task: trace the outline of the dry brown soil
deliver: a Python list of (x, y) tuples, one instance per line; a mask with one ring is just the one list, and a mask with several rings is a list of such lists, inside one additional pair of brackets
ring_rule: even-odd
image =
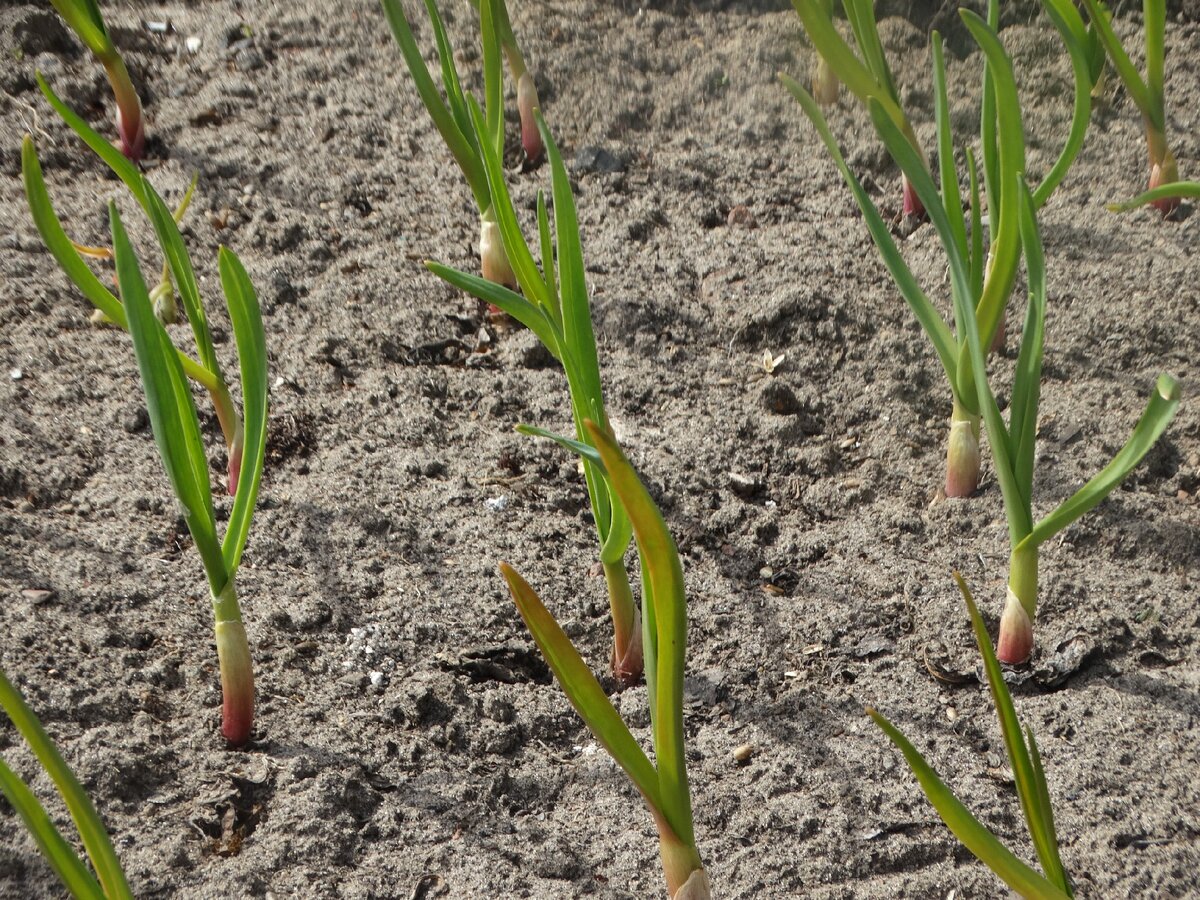
[[(375, 2), (110, 4), (108, 14), (148, 102), (152, 179), (171, 198), (200, 170), (188, 234), (226, 362), (233, 353), (215, 279), (218, 242), (240, 253), (261, 293), (271, 354), (271, 434), (267, 473), (241, 580), (261, 702), (253, 745), (233, 753), (218, 738), (219, 693), (206, 588), (148, 431), (128, 337), (87, 324), (88, 309), (43, 249), (26, 210), (19, 174), (20, 135), (34, 133), (54, 199), (80, 241), (104, 241), (104, 202), (113, 198), (136, 221), (131, 201), (58, 121), (32, 84), (35, 67), (98, 126), (111, 132), (105, 79), (38, 3), (1, 8), (0, 311), (0, 660), (48, 726), (104, 815), (138, 897), (653, 898), (663, 893), (651, 823), (637, 797), (552, 684), (495, 571), (507, 559), (540, 590), (589, 660), (604, 663), (609, 633), (585, 494), (574, 463), (555, 447), (513, 434), (516, 422), (567, 427), (564, 379), (526, 332), (494, 327), (479, 304), (440, 283), (419, 265), (428, 256), (470, 269), (478, 230), (469, 194), (421, 108)], [(1005, 585), (1007, 539), (998, 487), (986, 464), (981, 496), (966, 503), (938, 500), (949, 399), (933, 353), (879, 262), (852, 199), (775, 72), (807, 73), (811, 55), (786, 4), (514, 0), (514, 18), (575, 180), (609, 405), (629, 452), (662, 505), (684, 555), (690, 610), (686, 722), (699, 844), (721, 898), (1000, 897), (1002, 888), (945, 830), (862, 707), (875, 704), (906, 730), (973, 810), (1027, 860), (1033, 857), (951, 569), (964, 571), (994, 627)], [(1117, 218), (1101, 206), (1141, 188), (1147, 172), (1139, 120), (1127, 96), (1109, 84), (1078, 165), (1042, 214), (1051, 288), (1035, 506), (1044, 513), (1103, 465), (1123, 442), (1160, 370), (1180, 377), (1186, 398), (1166, 437), (1111, 500), (1044, 549), (1038, 654), (1017, 693), (1018, 710), (1039, 736), (1068, 866), (1083, 898), (1194, 898), (1200, 854), (1200, 667), (1197, 663), (1200, 449), (1199, 215), (1167, 224), (1148, 211)], [(914, 5), (881, 26), (922, 139), (933, 137), (926, 28), (948, 29), (954, 122), (962, 135), (976, 122), (980, 61), (950, 10)], [(1003, 35), (1020, 73), (1032, 173), (1050, 165), (1070, 116), (1069, 66), (1044, 18), (1013, 12)], [(1169, 23), (1168, 108), (1181, 171), (1200, 176), (1200, 32), (1193, 17)], [(0, 809), (0, 896), (57, 897), (61, 890), (7, 805)], [(863, 113), (845, 99), (830, 117), (851, 161), (884, 207), (896, 206), (896, 178)], [(944, 306), (944, 259), (928, 227), (902, 243), (919, 276)], [(454, 0), (447, 21), (470, 87), (478, 88), (470, 8)], [(0, 750), (43, 797), (53, 793), (11, 727), (1, 730)], [(644, 687), (614, 698), (647, 741)], [(548, 179), (545, 169), (512, 175), (523, 211)], [(995, 367), (1001, 384), (1013, 365), (1012, 342)], [(1120, 9), (1122, 34), (1136, 35), (1136, 11)], [(965, 676), (958, 685), (934, 679), (929, 666)], [(766, 376), (765, 351), (784, 360)]]

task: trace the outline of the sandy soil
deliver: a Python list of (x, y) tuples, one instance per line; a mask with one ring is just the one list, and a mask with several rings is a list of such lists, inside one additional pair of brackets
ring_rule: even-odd
[[(566, 427), (565, 381), (525, 332), (494, 329), (480, 306), (424, 272), (424, 257), (471, 268), (478, 228), (469, 195), (422, 110), (374, 2), (116, 4), (107, 13), (147, 98), (153, 179), (171, 197), (198, 168), (201, 182), (188, 232), (224, 354), (233, 354), (215, 283), (216, 244), (238, 250), (260, 290), (273, 361), (269, 466), (241, 580), (260, 692), (255, 742), (233, 753), (218, 738), (219, 696), (206, 587), (152, 445), (127, 336), (87, 325), (88, 310), (39, 244), (19, 184), (19, 137), (34, 132), (53, 196), (79, 240), (104, 240), (103, 201), (133, 205), (55, 118), (32, 84), (35, 67), (92, 120), (110, 130), (104, 77), (37, 4), (0, 8), (4, 135), (0, 151), (0, 663), (26, 693), (98, 804), (139, 897), (651, 898), (662, 894), (653, 827), (638, 799), (553, 686), (495, 571), (502, 558), (524, 571), (592, 661), (605, 662), (609, 634), (585, 494), (573, 463), (555, 448), (513, 434), (515, 422)], [(807, 73), (810, 59), (794, 14), (778, 4), (634, 4), (560, 0), (513, 5), (550, 122), (573, 165), (610, 409), (681, 545), (690, 593), (688, 731), (699, 844), (721, 898), (999, 897), (1000, 885), (947, 833), (862, 707), (875, 704), (910, 734), (969, 805), (1025, 858), (1033, 858), (951, 570), (962, 569), (995, 624), (1003, 594), (1008, 542), (991, 471), (972, 502), (938, 500), (949, 399), (931, 350), (879, 263), (853, 202), (775, 72)], [(1111, 216), (1101, 205), (1142, 188), (1146, 158), (1138, 118), (1124, 92), (1109, 89), (1078, 165), (1042, 214), (1051, 285), (1036, 507), (1044, 512), (1093, 474), (1123, 442), (1160, 370), (1180, 377), (1187, 398), (1165, 439), (1114, 497), (1044, 550), (1038, 657), (1017, 696), (1019, 712), (1039, 735), (1068, 866), (1083, 897), (1195, 897), (1200, 848), (1198, 604), (1200, 414), (1192, 400), (1200, 371), (1199, 217)], [(948, 27), (955, 122), (975, 122), (979, 61), (948, 11), (917, 7), (881, 26), (922, 138), (933, 134), (925, 27)], [(1021, 12), (1003, 35), (1022, 75), (1032, 172), (1049, 166), (1069, 121), (1070, 73), (1046, 22)], [(1182, 173), (1200, 175), (1200, 28), (1174, 19), (1168, 28), (1170, 125)], [(9, 808), (0, 809), (0, 896), (40, 899), (61, 890)], [(844, 100), (830, 121), (882, 204), (894, 204), (896, 178), (861, 112)], [(944, 265), (930, 229), (904, 242), (918, 275), (936, 287)], [(10, 727), (0, 731), (3, 756), (46, 797), (51, 789)], [(449, 26), (465, 70), (475, 63), (468, 6), (450, 3)], [(615, 701), (647, 738), (644, 687)], [(545, 171), (514, 175), (515, 193), (528, 208)], [(966, 676), (960, 685), (933, 679), (925, 661)], [(763, 352), (785, 357), (772, 376), (762, 373)], [(148, 33), (144, 19), (171, 23), (168, 34)]]

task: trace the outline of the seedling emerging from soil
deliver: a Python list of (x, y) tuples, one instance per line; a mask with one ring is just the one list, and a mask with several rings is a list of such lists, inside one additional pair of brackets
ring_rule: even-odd
[[(517, 572), (504, 563), (500, 567), (521, 614), (569, 700), (601, 744), (626, 773), (647, 804), (657, 828), (669, 896), (675, 900), (710, 900), (710, 882), (696, 849), (686, 766), (683, 709), (686, 633), (686, 605), (682, 569), (677, 549), (659, 510), (626, 457), (608, 430), (587, 418), (581, 425), (590, 443), (558, 439), (579, 454), (627, 510), (642, 567), (644, 596), (643, 640), (650, 715), (656, 761), (652, 764), (613, 706), (594, 675), (538, 596)], [(552, 164), (557, 153), (544, 131)]]
[[(244, 450), (245, 436), (242, 422), (218, 363), (202, 305), (196, 279), (177, 224), (191, 195), (191, 187), (173, 215), (139, 170), (62, 101), (39, 75), (37, 80), (45, 96), (62, 118), (123, 182), (149, 217), (165, 257), (163, 278), (150, 294), (160, 318), (170, 322), (175, 317), (162, 315), (164, 303), (173, 296), (171, 282), (177, 287), (197, 346), (197, 359), (177, 350), (184, 372), (209, 392), (226, 441), (228, 453), (228, 491), (233, 496), (237, 491)], [(111, 256), (111, 251), (82, 248), (67, 236), (50, 200), (32, 139), (26, 136), (22, 147), (22, 168), (25, 189), (33, 220), (48, 249), (73, 283), (94, 306), (97, 315), (127, 330), (126, 315), (120, 301), (97, 277), (84, 260), (83, 256)]]
[[(586, 443), (590, 440), (583, 424), (586, 419), (608, 428), (588, 295), (578, 221), (565, 164), (538, 110), (534, 114), (546, 148), (551, 173), (555, 235), (552, 231), (544, 194), (538, 194), (537, 215), (541, 264), (540, 270), (524, 237), (507, 185), (499, 149), (481, 139), (479, 143), (500, 238), (524, 296), (487, 280), (430, 261), (429, 269), (451, 284), (504, 311), (531, 330), (562, 365), (567, 379), (577, 440)], [(600, 555), (608, 589), (614, 628), (612, 671), (621, 683), (635, 682), (642, 669), (642, 629), (623, 558), (630, 542), (629, 522), (619, 499), (598, 474), (592, 461), (584, 456), (583, 465), (590, 502), (601, 546)], [(487, 125), (476, 101), (469, 99), (477, 135), (483, 138)], [(483, 0), (482, 9), (486, 19), (490, 0)]]
[[(1094, 29), (1107, 51), (1108, 56), (1131, 98), (1142, 114), (1147, 139), (1150, 166), (1149, 187), (1150, 192), (1179, 181), (1176, 159), (1167, 142), (1166, 129), (1164, 83), (1166, 0), (1143, 0), (1146, 72), (1143, 79), (1114, 31), (1107, 11), (1098, 0), (1084, 0)], [(1163, 192), (1148, 200), (1166, 217), (1179, 205), (1179, 195)]]
[(484, 85), (484, 127), (477, 131), (460, 81), (452, 50), (434, 0), (425, 0), (438, 51), (445, 99), (440, 94), (422, 57), (399, 0), (382, 0), (383, 8), (422, 102), (467, 181), (480, 214), (480, 247), (481, 271), (484, 279), (513, 288), (517, 282), (500, 238), (484, 156), (490, 150), (502, 157), (504, 140), (501, 47), (505, 47), (518, 84), (518, 104), (521, 108), (523, 140), (527, 153), (537, 148), (526, 142), (526, 106), (530, 117), (538, 102), (532, 76), (526, 71), (502, 2), (480, 4), (480, 16)]
[[(873, 101), (880, 106), (904, 135), (920, 158), (924, 160), (924, 152), (901, 105), (895, 82), (878, 34), (873, 0), (842, 0), (842, 5), (852, 30), (858, 54), (843, 40), (834, 23), (832, 0), (792, 0), (811, 43), (825, 66), (833, 75), (832, 83), (822, 68), (813, 82), (815, 98), (824, 106), (836, 99), (837, 81), (843, 83), (865, 107)], [(922, 217), (924, 211), (906, 176), (902, 173), (902, 212), (907, 217)]]
[(996, 709), (1028, 831), (1042, 867), (1040, 874), (1018, 858), (958, 800), (920, 753), (895, 726), (872, 708), (866, 711), (903, 754), (929, 801), (958, 840), (1015, 892), (1028, 900), (1069, 900), (1073, 895), (1072, 887), (1061, 862), (1053, 812), (1039, 751), (1031, 729), (1023, 732), (984, 623), (965, 583), (959, 574), (954, 574), (966, 602)]
[(1031, 655), (1037, 598), (1039, 547), (1101, 502), (1124, 480), (1160, 437), (1176, 411), (1180, 397), (1178, 383), (1167, 374), (1160, 375), (1144, 412), (1128, 441), (1107, 466), (1049, 514), (1036, 523), (1031, 510), (1046, 301), (1045, 264), (1032, 196), (1021, 182), (1023, 202), (1020, 226), (1028, 276), (1028, 300), (1023, 334), (1009, 403), (1010, 421), (1006, 427), (984, 368), (983, 346), (978, 336), (974, 310), (956, 295), (956, 314), (967, 322), (973, 371), (1008, 522), (1011, 550), (1008, 591), (997, 648), (999, 659), (1010, 664), (1022, 663)]
[(55, 825), (41, 803), (27, 785), (0, 758), (0, 789), (71, 896), (83, 900), (132, 900), (132, 893), (103, 823), (89, 797), (18, 690), (0, 669), (0, 706), (29, 746), (42, 768), (50, 778), (65, 803), (95, 874), (87, 866)]
[[(223, 692), (222, 733), (233, 747), (248, 741), (253, 723), (254, 691), (251, 658), (239, 606), (235, 580), (253, 514), (264, 461), (267, 409), (266, 348), (259, 307), (251, 282), (237, 257), (224, 246), (219, 250), (218, 267), (239, 357), (246, 422), (246, 466), (236, 493), (223, 540), (218, 540), (207, 460), (189, 384), (177, 350), (153, 312), (136, 258), (114, 204), (109, 209), (120, 294), (141, 374), (149, 415), (160, 455), (205, 569), (215, 614), (215, 632)], [(162, 216), (162, 207), (154, 206), (156, 219)]]
[[(980, 181), (972, 153), (967, 154), (971, 215), (969, 234), (963, 219), (950, 118), (941, 41), (936, 31), (931, 39), (941, 198), (909, 128), (897, 123), (887, 104), (870, 95), (865, 99), (877, 131), (905, 175), (906, 183), (935, 225), (948, 256), (953, 257), (968, 275), (964, 283), (951, 282), (952, 292), (967, 291), (985, 347), (991, 347), (1000, 332), (1008, 299), (1014, 286), (1020, 255), (1018, 180), (1024, 171), (1025, 159), (1019, 100), (1012, 68), (993, 30), (975, 15), (963, 14), (986, 52), (988, 73), (984, 85), (982, 142), (984, 150), (983, 187), (989, 199), (990, 246), (984, 250)], [(956, 312), (953, 330), (939, 314), (904, 261), (884, 219), (846, 163), (815, 100), (787, 74), (780, 77), (812, 121), (860, 206), (869, 230), (895, 282), (933, 344), (950, 384), (953, 400), (944, 491), (948, 497), (969, 497), (977, 489), (980, 467), (981, 408), (976, 393), (965, 322)], [(1035, 203), (1043, 204), (1061, 181), (1082, 144), (1090, 111), (1090, 79), (1081, 42), (1086, 38), (1082, 20), (1068, 0), (1050, 0), (1047, 7), (1071, 56), (1075, 77), (1075, 105), (1071, 129), (1058, 160), (1035, 190)], [(915, 190), (918, 180), (927, 187), (925, 192)], [(936, 200), (936, 211), (927, 207)]]
[[(870, 104), (875, 127), (921, 199), (947, 253), (957, 339), (932, 306), (901, 257), (881, 216), (845, 163), (814, 101), (792, 80), (785, 80), (813, 121), (855, 195), (886, 266), (934, 344), (953, 390), (955, 404), (948, 463), (947, 494), (969, 464), (972, 479), (978, 476), (978, 430), (981, 419), (985, 426), (1005, 504), (1012, 550), (1008, 600), (1002, 620), (998, 653), (1005, 663), (1021, 663), (1031, 654), (1036, 606), (1038, 547), (1100, 502), (1126, 477), (1160, 436), (1178, 405), (1178, 386), (1170, 376), (1161, 375), (1146, 410), (1128, 442), (1109, 465), (1048, 516), (1035, 524), (1031, 509), (1046, 297), (1044, 257), (1036, 219), (1037, 200), (1024, 181), (1024, 140), (1012, 66), (995, 32), (973, 12), (962, 10), (962, 18), (986, 56), (998, 115), (995, 195), (1000, 199), (994, 242), (985, 267), (980, 235), (978, 182), (972, 157), (968, 153), (973, 215), (971, 235), (968, 240), (959, 205), (950, 139), (940, 38), (934, 33), (933, 52), (943, 200), (919, 157), (879, 104)], [(1010, 402), (1010, 424), (1006, 427), (988, 380), (985, 357), (1012, 287), (1022, 246), (1028, 275), (1027, 309)]]
[(69, 26), (105, 69), (117, 104), (117, 125), (122, 153), (132, 161), (140, 160), (144, 154), (145, 144), (144, 122), (141, 104), (124, 62), (108, 33), (96, 0), (51, 0), (52, 4)]
[[(174, 219), (165, 202), (134, 166), (66, 107), (43, 85), (43, 89), (67, 122), (118, 175), (147, 214), (179, 290), (198, 350), (198, 361), (178, 350), (157, 318), (127, 235), (113, 204), (109, 208), (119, 300), (99, 281), (66, 235), (48, 197), (32, 138), (25, 137), (22, 158), (25, 187), (34, 221), (48, 248), (73, 282), (99, 310), (130, 333), (143, 382), (151, 425), (166, 469), (205, 568), (213, 603), (224, 700), (222, 734), (235, 746), (247, 741), (252, 727), (254, 695), (250, 657), (236, 592), (235, 576), (250, 528), (264, 461), (267, 407), (266, 347), (257, 297), (242, 265), (231, 251), (220, 248), (218, 266), (239, 358), (245, 422), (239, 418), (218, 363), (192, 264)], [(209, 389), (229, 445), (229, 488), (233, 501), (223, 541), (218, 541), (208, 465), (188, 377)]]

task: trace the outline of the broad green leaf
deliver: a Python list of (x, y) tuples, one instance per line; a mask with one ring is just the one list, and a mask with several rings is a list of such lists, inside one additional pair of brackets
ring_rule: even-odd
[(0, 758), (0, 790), (18, 815), (54, 871), (73, 898), (84, 898), (88, 900), (105, 900), (101, 887), (91, 872), (60, 833), (37, 798)]
[[(124, 900), (132, 896), (104, 825), (90, 799), (33, 712), (4, 672), (0, 670), (0, 705), (29, 746), (37, 760), (52, 780), (66, 805), (103, 889), (103, 895), (111, 900)], [(46, 837), (48, 832), (43, 831), (41, 836)]]
[(1036, 219), (1035, 202), (1026, 185), (1021, 184), (1021, 219), (1020, 224), (1028, 278), (1027, 309), (1010, 402), (1009, 448), (1016, 484), (1021, 489), (1025, 508), (1031, 508), (1044, 336), (1046, 301), (1046, 273), (1043, 249)]
[(929, 801), (958, 840), (1014, 891), (1027, 900), (1071, 900), (1067, 895), (1011, 853), (985, 826), (978, 821), (941, 780), (924, 758), (896, 727), (874, 709), (866, 711), (904, 756)]
[(1036, 524), (1027, 539), (1036, 547), (1061, 531), (1097, 505), (1114, 490), (1137, 465), (1158, 440), (1177, 410), (1180, 398), (1179, 384), (1171, 375), (1161, 374), (1142, 416), (1128, 441), (1109, 464), (1060, 506)]
[(114, 204), (109, 205), (117, 277), (146, 397), (149, 417), (162, 460), (215, 594), (228, 582), (228, 574), (216, 535), (207, 462), (191, 390), (172, 343), (154, 314), (137, 261)]
[(1094, 32), (1104, 45), (1112, 62), (1129, 94), (1145, 118), (1151, 122), (1160, 131), (1164, 130), (1161, 103), (1156, 109), (1148, 87), (1141, 77), (1117, 36), (1101, 3), (1097, 0), (1084, 0)]
[(464, 133), (460, 130), (438, 91), (426, 66), (403, 11), (400, 0), (381, 0), (385, 14), (422, 102), (464, 175), (472, 191), (479, 211), (482, 215), (492, 203), (482, 162)]
[(604, 461), (610, 484), (630, 518), (642, 562), (652, 587), (657, 640), (656, 678), (657, 714), (654, 724), (654, 742), (663, 814), (675, 834), (687, 845), (695, 844), (686, 766), (683, 720), (683, 688), (686, 648), (686, 603), (682, 569), (677, 549), (659, 510), (611, 434), (589, 420), (585, 425), (588, 435)]
[(497, 18), (494, 13), (492, 0), (482, 0), (479, 7), (484, 76), (486, 138), (495, 154), (502, 159), (504, 146), (503, 97), (501, 50)]
[(1045, 818), (1048, 832), (1052, 839), (1055, 854), (1061, 879), (1057, 884), (1068, 896), (1073, 896), (1073, 889), (1069, 879), (1058, 858), (1058, 842), (1052, 806), (1039, 750), (1032, 729), (1026, 727), (1025, 734), (1027, 744), (1033, 769), (1035, 783), (1038, 793), (1040, 807)]
[[(962, 9), (960, 16), (985, 55), (996, 100), (999, 151), (998, 168), (1000, 183), (997, 193), (999, 208), (989, 208), (989, 220), (994, 238), (983, 291), (977, 302), (977, 315), (981, 336), (986, 347), (992, 343), (1014, 283), (1020, 256), (1019, 209), (1019, 188), (1024, 183), (1025, 149), (1020, 104), (1011, 62), (994, 30), (981, 18), (969, 10)], [(969, 354), (963, 353), (959, 360), (959, 370), (970, 371)]]
[(1057, 885), (1066, 884), (1066, 877), (1062, 867), (1047, 794), (1031, 759), (1014, 706), (984, 622), (963, 577), (956, 572), (955, 577), (968, 609), (977, 643), (983, 660), (986, 673), (1028, 829), (1047, 879)]
[(593, 674), (549, 611), (526, 581), (507, 564), (502, 563), (500, 569), (521, 615), (568, 699), (600, 743), (627, 774), (652, 809), (662, 812), (663, 805), (658, 773), (632, 735)]
[(474, 154), (478, 156), (478, 146), (476, 142), (469, 112), (454, 61), (453, 50), (447, 37), (435, 0), (425, 0), (426, 10), (432, 26), (441, 69), (443, 88), (446, 94), (447, 105), (461, 134), (471, 146)]
[(803, 87), (788, 75), (780, 74), (781, 81), (797, 100), (816, 129), (841, 174), (855, 197), (869, 231), (893, 280), (932, 343), (950, 383), (954, 386), (957, 348), (953, 334), (931, 302), (920, 287), (892, 239), (890, 230), (863, 187), (848, 167), (817, 103)]
[(874, 0), (843, 0), (843, 7), (854, 34), (856, 42), (867, 66), (875, 80), (894, 102), (899, 106), (899, 99), (891, 70), (889, 66), (878, 34), (874, 8)]
[(68, 277), (92, 304), (120, 327), (126, 328), (125, 313), (118, 298), (109, 291), (91, 270), (63, 229), (48, 194), (34, 143), (27, 134), (22, 142), (22, 169), (25, 191), (34, 223), (45, 244)]
[(556, 359), (562, 360), (562, 354), (557, 334), (543, 312), (527, 300), (509, 289), (477, 276), (428, 260), (425, 265), (433, 273), (448, 283), (476, 297), (497, 307), (530, 329)]
[(931, 34), (931, 51), (933, 66), (935, 105), (935, 118), (938, 146), (941, 193), (952, 237), (959, 256), (964, 260), (968, 258), (968, 250), (966, 228), (962, 212), (958, 178), (954, 157), (953, 139), (946, 85), (941, 35), (935, 31)]
[(58, 97), (40, 73), (35, 73), (36, 80), (43, 94), (49, 103), (72, 130), (87, 144), (130, 190), (139, 204), (148, 211), (147, 203), (143, 188), (144, 180), (137, 166), (125, 157), (118, 148), (107, 139), (92, 129), (86, 122)]
[(94, 0), (51, 0), (52, 4), (69, 26), (92, 53), (99, 57), (105, 57), (116, 52), (107, 31), (99, 7)]
[(1088, 35), (1082, 19), (1072, 0), (1043, 0), (1048, 14), (1059, 33), (1070, 57), (1075, 85), (1075, 97), (1070, 130), (1062, 151), (1055, 163), (1034, 192), (1035, 205), (1040, 208), (1061, 182), (1083, 146), (1091, 114), (1091, 92), (1092, 88), (1091, 65), (1088, 55)]
[(252, 284), (238, 257), (224, 246), (218, 251), (218, 267), (238, 353), (242, 392), (244, 440), (241, 472), (222, 546), (224, 560), (230, 579), (235, 576), (248, 535), (264, 466), (268, 411), (267, 351), (259, 304)]
[(1108, 205), (1107, 209), (1113, 212), (1126, 212), (1159, 200), (1174, 198), (1183, 198), (1200, 199), (1200, 182), (1177, 182), (1163, 185), (1148, 191), (1128, 201)]
[(602, 389), (585, 274), (579, 226), (568, 174), (556, 143), (539, 112), (534, 111), (551, 171), (553, 207), (560, 281), (561, 308), (564, 338), (577, 362), (578, 385), (573, 387), (573, 393), (582, 392), (588, 417), (606, 426), (607, 421), (602, 402)]

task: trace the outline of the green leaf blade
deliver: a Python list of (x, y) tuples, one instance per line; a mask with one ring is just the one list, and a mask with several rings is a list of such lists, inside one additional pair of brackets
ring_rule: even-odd
[(241, 471), (222, 547), (222, 551), (229, 577), (233, 578), (239, 565), (248, 535), (264, 468), (268, 415), (268, 394), (267, 349), (260, 308), (254, 288), (244, 267), (235, 253), (222, 246), (218, 254), (218, 266), (238, 353), (242, 392), (244, 439)]
[(1066, 894), (1011, 853), (983, 824), (979, 822), (944, 783), (924, 758), (894, 725), (872, 708), (866, 712), (901, 752), (930, 803), (957, 839), (1007, 885), (1027, 900), (1070, 900)]
[(604, 692), (596, 678), (536, 593), (516, 571), (502, 562), (500, 569), (521, 615), (568, 699), (600, 743), (628, 775), (653, 810), (661, 811), (663, 802), (657, 772)]
[(657, 638), (656, 683), (657, 704), (654, 725), (655, 749), (664, 815), (674, 832), (685, 844), (694, 846), (694, 832), (686, 766), (683, 718), (683, 688), (686, 648), (686, 602), (682, 569), (677, 549), (659, 510), (626, 457), (608, 431), (590, 421), (585, 423), (587, 433), (603, 460), (614, 492), (629, 516), (643, 565), (652, 590)]
[(90, 799), (29, 706), (4, 672), (0, 669), (0, 705), (29, 746), (40, 764), (50, 777), (66, 805), (103, 888), (103, 895), (111, 900), (125, 900), (132, 897), (125, 876), (102, 821)]
[(1179, 383), (1171, 375), (1161, 374), (1158, 380), (1140, 420), (1126, 443), (1110, 463), (1067, 500), (1036, 524), (1028, 538), (1034, 545), (1040, 545), (1061, 531), (1097, 505), (1113, 491), (1141, 461), (1162, 435), (1177, 410), (1180, 400)]
[(220, 593), (229, 577), (215, 532), (215, 522), (207, 464), (194, 402), (174, 346), (155, 316), (130, 242), (114, 205), (109, 208), (118, 281), (146, 397), (148, 414), (163, 463), (205, 567), (213, 592)]

